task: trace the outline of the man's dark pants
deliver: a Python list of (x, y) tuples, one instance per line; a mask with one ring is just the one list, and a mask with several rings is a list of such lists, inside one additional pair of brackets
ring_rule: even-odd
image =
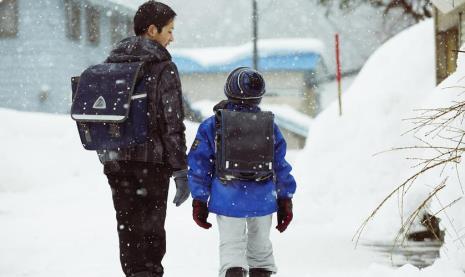
[(150, 271), (154, 277), (163, 276), (163, 269), (161, 262), (166, 251), (166, 237), (164, 227), (170, 174), (169, 170), (159, 165), (144, 162), (124, 161), (105, 163), (104, 170), (112, 190), (113, 201), (116, 212), (117, 228), (119, 237), (120, 255), (121, 264), (126, 277), (139, 272)]

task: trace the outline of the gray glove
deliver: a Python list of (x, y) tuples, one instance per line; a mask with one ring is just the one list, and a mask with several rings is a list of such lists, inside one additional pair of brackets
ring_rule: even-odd
[(188, 199), (190, 192), (188, 185), (187, 174), (187, 169), (183, 169), (185, 170), (181, 170), (173, 172), (173, 175), (176, 186), (176, 194), (174, 198), (173, 203), (177, 206), (179, 206)]

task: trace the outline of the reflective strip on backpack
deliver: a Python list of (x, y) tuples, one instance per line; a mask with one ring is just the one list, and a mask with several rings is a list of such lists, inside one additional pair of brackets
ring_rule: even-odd
[(90, 115), (76, 114), (72, 114), (72, 118), (76, 120), (89, 120), (108, 121), (119, 121), (124, 119), (125, 117), (126, 116), (116, 115)]
[(133, 100), (147, 97), (147, 93), (143, 94), (139, 94), (131, 96), (131, 100)]

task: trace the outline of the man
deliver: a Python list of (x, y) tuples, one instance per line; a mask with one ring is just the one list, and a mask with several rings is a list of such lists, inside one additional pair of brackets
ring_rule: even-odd
[(173, 39), (174, 20), (176, 13), (168, 6), (159, 2), (149, 1), (140, 6), (134, 17), (134, 29), (136, 36), (123, 39), (111, 53), (105, 62), (110, 63), (144, 62), (141, 75), (147, 80), (145, 87), (148, 99), (148, 116), (150, 139), (145, 143), (115, 151), (99, 151), (99, 156), (104, 165), (104, 171), (111, 187), (118, 226), (121, 264), (126, 277), (156, 277), (163, 276), (163, 267), (161, 262), (165, 253), (166, 243), (164, 227), (169, 180), (170, 176), (174, 176), (177, 190), (174, 202), (177, 207), (188, 198), (186, 154), (184, 116), (181, 87), (178, 71), (166, 48)]

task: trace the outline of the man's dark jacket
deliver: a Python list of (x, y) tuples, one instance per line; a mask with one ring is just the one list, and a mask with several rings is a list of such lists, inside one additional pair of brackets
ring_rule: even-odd
[(145, 61), (140, 77), (149, 78), (146, 86), (148, 101), (149, 127), (151, 139), (146, 143), (117, 151), (109, 151), (98, 153), (102, 162), (122, 160), (149, 162), (163, 165), (174, 171), (187, 168), (186, 161), (186, 149), (184, 115), (181, 85), (177, 67), (171, 60), (171, 56), (167, 50), (158, 43), (140, 36), (126, 38), (118, 43), (105, 62), (110, 63), (116, 63)]

